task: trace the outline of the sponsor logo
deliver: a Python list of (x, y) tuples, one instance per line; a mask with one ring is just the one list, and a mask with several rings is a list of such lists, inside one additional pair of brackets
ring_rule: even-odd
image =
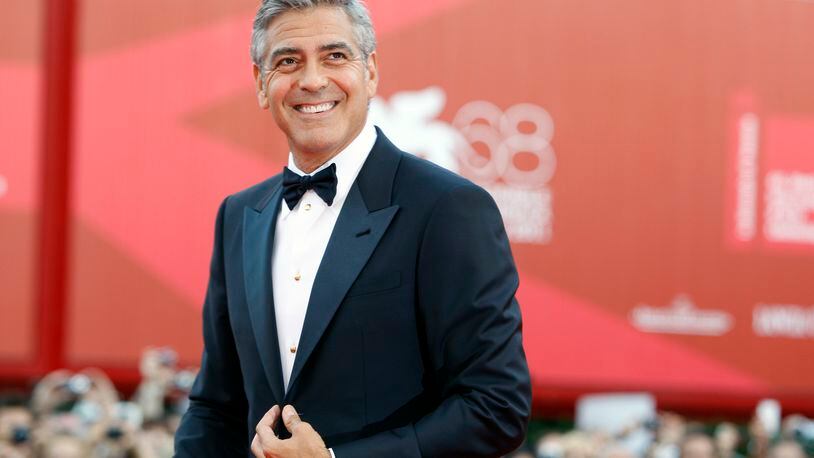
[(378, 97), (371, 101), (370, 116), (399, 147), (464, 176), (484, 187), (494, 198), (502, 214), (510, 240), (517, 243), (547, 244), (551, 241), (553, 233), (553, 195), (548, 185), (556, 171), (556, 158), (551, 142), (554, 131), (553, 120), (546, 110), (536, 104), (520, 103), (503, 110), (489, 101), (472, 101), (460, 107), (450, 124), (438, 119), (446, 105), (446, 95), (441, 88), (431, 87), (418, 91), (396, 93), (387, 101)]
[(644, 332), (655, 333), (712, 336), (719, 336), (727, 333), (733, 326), (734, 320), (729, 313), (718, 310), (699, 310), (686, 295), (677, 295), (668, 307), (657, 307), (644, 304), (640, 304), (631, 311), (629, 317), (631, 324), (637, 329)]
[(752, 325), (755, 335), (763, 337), (783, 337), (797, 339), (814, 338), (814, 306), (805, 306), (790, 304), (757, 304), (753, 310), (752, 319)]
[(738, 241), (745, 242), (753, 240), (757, 234), (758, 172), (758, 150), (759, 120), (756, 114), (749, 112), (742, 114), (738, 120), (738, 135), (736, 179), (735, 224), (735, 237)]
[(764, 234), (767, 241), (777, 243), (793, 243), (814, 245), (814, 189), (814, 174), (795, 172), (772, 171), (766, 174), (766, 187), (765, 198), (766, 204)]
[(727, 227), (727, 238), (731, 247), (738, 249), (749, 249), (757, 245), (772, 249), (804, 249), (810, 251), (814, 246), (814, 153), (814, 117), (796, 117), (781, 115), (760, 115), (753, 95), (744, 92), (734, 99), (732, 114), (733, 142), (730, 155)]

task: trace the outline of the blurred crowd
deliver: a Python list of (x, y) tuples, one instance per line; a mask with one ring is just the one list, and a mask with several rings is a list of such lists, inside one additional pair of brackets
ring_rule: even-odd
[[(30, 397), (0, 397), (0, 458), (42, 457), (47, 458), (156, 458), (171, 457), (173, 453), (173, 435), (188, 404), (188, 394), (195, 377), (195, 369), (179, 368), (176, 352), (168, 348), (149, 348), (144, 352), (140, 366), (142, 380), (131, 399), (122, 399), (108, 377), (99, 370), (89, 369), (76, 373), (57, 371), (50, 373), (37, 383)], [(510, 458), (814, 458), (814, 421), (798, 415), (787, 416), (774, 428), (765, 426), (757, 415), (747, 426), (725, 422), (712, 425), (692, 422), (673, 413), (660, 413), (654, 418), (619, 429), (613, 433), (575, 429), (568, 431), (536, 431), (537, 440), (512, 454)]]
[(532, 446), (524, 447), (512, 454), (511, 458), (808, 458), (814, 457), (814, 421), (799, 415), (790, 415), (784, 418), (777, 431), (770, 431), (757, 416), (746, 425), (738, 425), (728, 422), (724, 422), (712, 425), (688, 421), (680, 415), (669, 413), (659, 413), (656, 418), (633, 425), (614, 434), (592, 431), (544, 432)]
[(188, 394), (195, 377), (195, 370), (178, 368), (176, 352), (167, 348), (150, 348), (144, 352), (140, 365), (142, 379), (131, 400), (122, 399), (108, 377), (99, 370), (87, 369), (75, 374), (62, 370), (50, 373), (36, 384), (30, 398), (7, 396), (0, 400), (0, 458), (42, 457), (47, 458), (123, 458), (127, 457), (150, 458), (172, 457), (173, 451), (173, 435), (188, 404)]

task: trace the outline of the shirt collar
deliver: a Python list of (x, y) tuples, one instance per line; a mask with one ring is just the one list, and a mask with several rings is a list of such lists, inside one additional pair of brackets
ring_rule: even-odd
[[(357, 136), (348, 146), (335, 156), (321, 165), (310, 174), (312, 175), (328, 167), (332, 164), (336, 164), (337, 189), (333, 204), (328, 208), (338, 212), (344, 202), (351, 187), (374, 145), (378, 136), (369, 116), (366, 124)], [(289, 152), (288, 169), (301, 176), (308, 175), (295, 165), (293, 154)], [(284, 220), (291, 211), (287, 205), (281, 205), (281, 216)]]

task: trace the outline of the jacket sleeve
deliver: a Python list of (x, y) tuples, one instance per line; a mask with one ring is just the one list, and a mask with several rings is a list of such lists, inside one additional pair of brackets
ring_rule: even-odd
[(190, 406), (182, 419), (175, 436), (175, 457), (209, 457), (246, 456), (248, 452), (247, 402), (242, 383), (242, 378), (228, 311), (224, 266), (223, 230), (227, 198), (220, 206), (216, 220), (215, 239), (211, 263), (209, 281), (203, 309), (203, 326), (204, 348), (200, 370), (190, 393)]
[(428, 350), (427, 369), (440, 386), (442, 401), (434, 411), (412, 424), (333, 448), (337, 458), (380, 456), (397, 457), (498, 457), (515, 449), (524, 441), (530, 413), (531, 393), (529, 373), (522, 345), (520, 309), (514, 296), (518, 285), (518, 277), (500, 214), (491, 196), (478, 186), (467, 184), (448, 191), (436, 204), (426, 226), (418, 261), (417, 284), (418, 308)]

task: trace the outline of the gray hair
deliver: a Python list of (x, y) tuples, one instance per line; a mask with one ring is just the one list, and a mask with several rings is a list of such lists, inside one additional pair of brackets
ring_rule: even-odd
[(376, 48), (376, 38), (372, 22), (369, 13), (362, 0), (262, 0), (254, 20), (251, 44), (251, 57), (254, 64), (261, 68), (264, 59), (268, 51), (267, 28), (275, 18), (291, 10), (303, 10), (323, 6), (341, 7), (350, 19), (353, 26), (355, 38), (365, 60)]

